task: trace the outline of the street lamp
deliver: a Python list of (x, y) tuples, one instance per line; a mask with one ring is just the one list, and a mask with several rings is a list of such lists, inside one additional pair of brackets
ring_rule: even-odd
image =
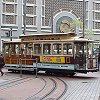
[(10, 41), (12, 41), (12, 26), (10, 29)]
[(12, 41), (12, 26), (8, 32), (5, 32), (6, 36), (11, 39), (9, 40)]

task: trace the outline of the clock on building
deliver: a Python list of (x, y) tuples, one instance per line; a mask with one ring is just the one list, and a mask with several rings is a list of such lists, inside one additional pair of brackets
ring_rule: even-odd
[(70, 32), (72, 30), (70, 26), (70, 22), (66, 20), (62, 20), (64, 21), (61, 21), (60, 28), (59, 26), (60, 32), (67, 33), (65, 32)]

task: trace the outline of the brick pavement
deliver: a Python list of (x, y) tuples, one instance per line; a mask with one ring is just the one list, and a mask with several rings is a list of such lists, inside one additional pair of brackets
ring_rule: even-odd
[(62, 100), (100, 100), (100, 72), (96, 72), (98, 73), (93, 73), (83, 74), (79, 74), (75, 75), (78, 77), (75, 79), (73, 79), (67, 80), (68, 88), (68, 92), (67, 90), (66, 96), (63, 97)]
[[(60, 77), (66, 82), (68, 86), (68, 90), (65, 95), (61, 100), (100, 100), (100, 70), (99, 72), (84, 74), (78, 73), (80, 74), (78, 74), (74, 77)], [(0, 77), (0, 82), (2, 83), (4, 81), (6, 80), (3, 80), (3, 77)], [(16, 100), (20, 100), (22, 99), (17, 99), (16, 97)], [(7, 71), (5, 70), (4, 70), (5, 72)], [(2, 99), (0, 99), (0, 100), (4, 100)], [(6, 100), (8, 99), (3, 99)], [(13, 100), (12, 98), (11, 100)], [(30, 88), (31, 90), (31, 87)], [(28, 98), (28, 95), (27, 96)]]

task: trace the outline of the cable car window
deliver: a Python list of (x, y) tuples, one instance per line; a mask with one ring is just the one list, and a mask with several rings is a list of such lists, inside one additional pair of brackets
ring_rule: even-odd
[(18, 53), (23, 54), (29, 54), (27, 53), (28, 51), (28, 43), (24, 44), (25, 43), (21, 43), (20, 46), (20, 52)]
[(19, 54), (19, 45), (17, 44), (15, 44), (15, 50), (16, 54)]
[(64, 56), (66, 54), (72, 54), (72, 44), (68, 43), (64, 43), (63, 46), (63, 52)]
[(15, 54), (15, 44), (10, 44), (9, 47), (9, 53), (11, 54)]
[[(27, 54), (30, 55), (32, 55), (33, 49), (33, 43), (27, 43), (26, 46), (27, 50)], [(25, 48), (25, 47), (24, 46), (24, 48)]]
[(53, 44), (53, 54), (61, 54), (61, 44), (57, 43)]
[(75, 52), (76, 56), (78, 54), (87, 54), (88, 52), (87, 51), (87, 47), (86, 43), (82, 42), (80, 43), (75, 43)]
[(46, 55), (50, 54), (51, 48), (51, 44), (43, 44), (43, 54), (47, 54)]
[(34, 54), (41, 54), (41, 49), (42, 45), (40, 44), (34, 44)]
[(7, 53), (8, 55), (9, 51), (9, 46), (10, 45), (6, 44), (4, 46), (4, 53)]
[(15, 44), (12, 44), (11, 47), (11, 53), (13, 54), (17, 53), (15, 51)]

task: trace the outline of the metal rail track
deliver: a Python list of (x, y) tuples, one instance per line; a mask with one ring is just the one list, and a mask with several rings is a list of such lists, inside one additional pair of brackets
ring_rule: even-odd
[(57, 98), (55, 99), (58, 100), (59, 100), (64, 96), (68, 89), (68, 85), (62, 80), (63, 79), (57, 78), (62, 81), (65, 86), (65, 87), (61, 95)]
[(53, 85), (53, 86), (49, 92), (42, 97), (41, 98), (40, 100), (43, 100), (55, 91), (57, 87), (57, 83), (54, 79), (50, 78), (51, 81), (52, 79)]
[(2, 90), (15, 86), (23, 83), (29, 81), (33, 79), (31, 78), (16, 78), (13, 80), (9, 80), (11, 81), (4, 82), (0, 84), (0, 90)]
[[(52, 85), (52, 87), (49, 89), (49, 92), (47, 86), (46, 86), (48, 83), (47, 83), (48, 80), (45, 79), (43, 78), (42, 79), (45, 82), (45, 86), (38, 93), (36, 93), (31, 96), (25, 99), (25, 100), (51, 100), (52, 99), (52, 100), (60, 100), (65, 94), (67, 92), (68, 88), (67, 84), (61, 79), (60, 78), (49, 78), (49, 79), (53, 83), (49, 85)], [(56, 98), (50, 97), (51, 95), (60, 90), (58, 89), (58, 86), (59, 86), (59, 82), (57, 82), (57, 80), (61, 82), (62, 85), (64, 85), (64, 88), (60, 95), (57, 97)], [(43, 92), (45, 91), (45, 94)], [(43, 93), (43, 95), (40, 94)], [(58, 90), (57, 90), (58, 89)], [(46, 91), (45, 91), (46, 90)]]
[(47, 87), (46, 88), (47, 84), (48, 84), (46, 79), (42, 78), (42, 80), (43, 80), (45, 84), (43, 88), (38, 92), (27, 98), (24, 100), (42, 100), (49, 95), (51, 94), (49, 93), (52, 93), (55, 89), (56, 85), (54, 84), (56, 84), (54, 80), (50, 78), (51, 82), (52, 81), (53, 86), (50, 90), (50, 91), (41, 96), (43, 97), (40, 97), (40, 95)]

